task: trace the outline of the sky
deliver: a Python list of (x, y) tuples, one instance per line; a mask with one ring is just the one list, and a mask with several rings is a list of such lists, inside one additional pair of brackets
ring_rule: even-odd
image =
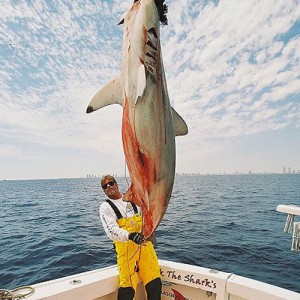
[[(161, 27), (161, 40), (164, 64), (171, 104), (184, 119), (189, 127), (189, 135), (176, 137), (176, 172), (208, 174), (243, 172), (283, 172), (283, 168), (297, 172), (300, 167), (300, 0), (222, 0), (218, 1), (202, 0), (167, 0), (169, 25)], [(111, 105), (91, 114), (85, 114), (89, 101), (100, 88), (120, 73), (123, 26), (118, 24), (120, 18), (134, 1), (121, 0), (37, 1), (5, 0), (1, 2), (0, 27), (0, 180), (86, 177), (87, 174), (102, 175), (108, 173), (122, 175), (126, 172), (121, 136), (122, 106)]]

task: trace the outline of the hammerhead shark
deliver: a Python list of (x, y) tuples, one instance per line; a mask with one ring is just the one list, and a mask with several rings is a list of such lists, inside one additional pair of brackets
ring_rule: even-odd
[(171, 195), (174, 183), (176, 154), (175, 147), (175, 136), (188, 134), (188, 128), (181, 116), (171, 107), (167, 89), (167, 85), (163, 65), (160, 40), (160, 23), (167, 25), (167, 7), (163, 0), (135, 0), (131, 7), (123, 16), (120, 24), (124, 24), (124, 34), (123, 38), (121, 72), (119, 76), (111, 81), (96, 93), (88, 105), (87, 114), (110, 104), (119, 104), (123, 106), (122, 132), (122, 138), (124, 153), (131, 181), (131, 185), (124, 195), (123, 200), (133, 202), (141, 207), (143, 216), (143, 233), (146, 238), (150, 237), (157, 227), (165, 214)]

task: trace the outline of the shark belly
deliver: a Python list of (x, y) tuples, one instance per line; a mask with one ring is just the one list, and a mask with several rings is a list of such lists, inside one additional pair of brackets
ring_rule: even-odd
[(173, 125), (171, 108), (167, 93), (161, 88), (164, 84), (162, 80), (156, 84), (153, 84), (151, 77), (147, 77), (147, 88), (145, 93), (135, 104), (133, 100), (127, 99), (125, 101), (123, 113), (122, 134), (124, 152), (132, 184), (124, 197), (129, 199), (134, 202), (142, 208), (144, 220), (143, 234), (148, 237), (156, 228), (164, 215), (170, 199), (173, 186), (175, 170), (175, 138)]

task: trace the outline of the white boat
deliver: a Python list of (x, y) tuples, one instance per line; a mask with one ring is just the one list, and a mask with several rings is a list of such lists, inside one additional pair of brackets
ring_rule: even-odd
[[(284, 300), (300, 300), (300, 294), (295, 292), (265, 283), (240, 276), (231, 273), (227, 273), (191, 265), (163, 260), (159, 260), (163, 283), (162, 300), (172, 299), (179, 300), (200, 300), (204, 299), (215, 300)], [(36, 284), (31, 287), (35, 292), (25, 298), (29, 300), (117, 300), (118, 278), (118, 273), (117, 266), (112, 266), (104, 268), (58, 279)], [(142, 283), (140, 283), (137, 292), (136, 300), (146, 300)]]
[[(200, 300), (204, 299), (217, 300), (300, 300), (300, 294), (295, 292), (272, 285), (259, 281), (240, 276), (232, 273), (228, 273), (192, 265), (185, 264), (164, 260), (159, 260), (161, 271), (161, 276), (163, 281), (162, 300), (174, 299), (177, 300)], [(116, 300), (118, 287), (118, 271), (116, 265), (96, 270), (62, 278), (41, 283), (16, 291), (20, 295), (26, 295), (26, 299), (31, 300)], [(289, 214), (288, 221), (294, 220), (294, 215), (300, 215), (300, 207), (279, 205), (276, 210)], [(140, 282), (135, 300), (146, 300), (143, 286)], [(299, 237), (294, 231), (293, 240), (294, 245), (299, 245)], [(288, 223), (286, 227), (292, 227)]]

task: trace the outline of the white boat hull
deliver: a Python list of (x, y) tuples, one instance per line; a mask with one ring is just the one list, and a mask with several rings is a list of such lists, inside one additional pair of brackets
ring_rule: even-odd
[[(204, 299), (215, 300), (283, 300), (300, 300), (300, 294), (275, 286), (229, 273), (212, 270), (206, 268), (163, 260), (159, 260), (163, 283), (162, 300), (175, 299), (179, 292), (186, 300), (200, 300)], [(35, 293), (25, 299), (30, 300), (82, 300), (117, 300), (118, 278), (118, 273), (117, 266), (109, 267), (79, 274), (33, 285)], [(136, 300), (146, 300), (144, 292), (143, 286), (140, 282), (137, 293)]]

